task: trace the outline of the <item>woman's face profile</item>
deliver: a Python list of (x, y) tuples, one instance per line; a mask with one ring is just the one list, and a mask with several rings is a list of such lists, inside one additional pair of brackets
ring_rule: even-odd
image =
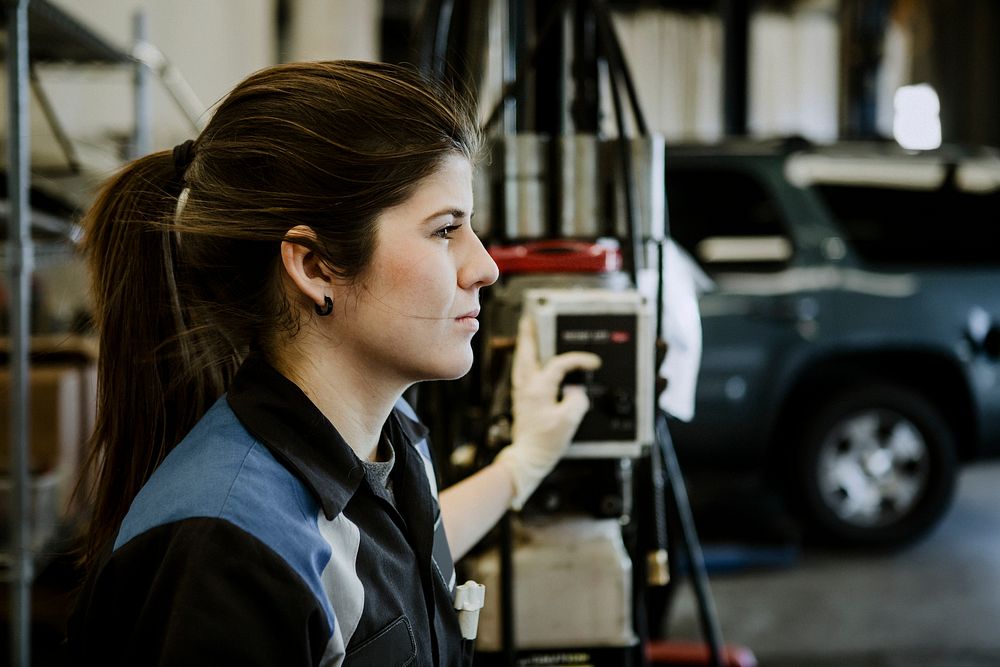
[(499, 271), (470, 225), (473, 208), (471, 164), (458, 154), (446, 157), (436, 171), (421, 182), (407, 201), (383, 212), (378, 221), (376, 250), (345, 310), (340, 341), (355, 347), (369, 370), (390, 381), (398, 379), (408, 383), (431, 379), (451, 379), (464, 375), (472, 365), (471, 339), (478, 329), (479, 289), (495, 282)]

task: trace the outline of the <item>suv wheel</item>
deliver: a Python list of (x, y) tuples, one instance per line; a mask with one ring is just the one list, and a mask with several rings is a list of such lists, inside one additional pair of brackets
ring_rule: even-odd
[(897, 546), (916, 538), (935, 524), (948, 506), (953, 494), (957, 468), (953, 436), (939, 410), (921, 395), (906, 387), (894, 384), (859, 385), (850, 390), (837, 394), (821, 406), (807, 423), (797, 460), (797, 477), (810, 524), (822, 534), (840, 543), (862, 546)]

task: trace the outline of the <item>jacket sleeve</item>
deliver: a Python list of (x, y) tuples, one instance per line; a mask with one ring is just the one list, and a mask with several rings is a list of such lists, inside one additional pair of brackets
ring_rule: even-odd
[(330, 635), (331, 624), (309, 588), (279, 556), (255, 538), (234, 525), (219, 519), (189, 519), (151, 529), (115, 551), (84, 589), (70, 632), (70, 652), (78, 659), (73, 664), (188, 666), (229, 664), (308, 666), (320, 664)]

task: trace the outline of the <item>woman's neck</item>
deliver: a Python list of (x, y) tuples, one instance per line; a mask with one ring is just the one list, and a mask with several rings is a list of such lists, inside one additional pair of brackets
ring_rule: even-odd
[(311, 358), (297, 355), (283, 355), (284, 358), (275, 360), (276, 368), (289, 379), (294, 382), (329, 420), (358, 457), (364, 460), (376, 460), (383, 426), (396, 402), (406, 387), (402, 382), (379, 382), (367, 364), (356, 364), (344, 355), (328, 354)]

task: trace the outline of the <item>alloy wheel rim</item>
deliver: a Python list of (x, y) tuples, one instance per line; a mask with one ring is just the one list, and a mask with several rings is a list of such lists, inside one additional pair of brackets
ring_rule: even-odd
[(869, 409), (853, 413), (836, 423), (821, 443), (818, 461), (818, 478), (820, 495), (824, 503), (840, 520), (859, 527), (874, 528), (890, 524), (909, 513), (919, 501), (925, 491), (929, 474), (929, 452), (925, 437), (913, 422), (899, 413), (884, 409)]

